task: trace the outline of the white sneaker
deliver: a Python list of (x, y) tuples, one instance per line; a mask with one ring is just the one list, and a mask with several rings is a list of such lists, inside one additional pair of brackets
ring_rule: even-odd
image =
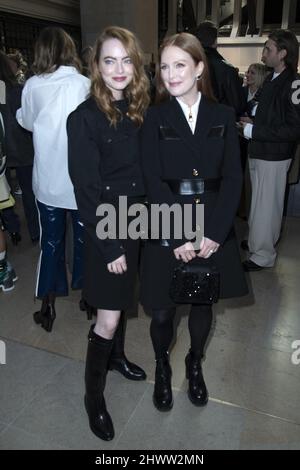
[(19, 185), (15, 188), (14, 193), (14, 194), (18, 196), (22, 195), (22, 191)]

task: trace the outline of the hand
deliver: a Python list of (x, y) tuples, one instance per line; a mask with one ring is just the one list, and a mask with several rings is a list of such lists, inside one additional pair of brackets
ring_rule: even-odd
[(126, 259), (125, 255), (122, 255), (122, 256), (112, 262), (107, 264), (107, 268), (110, 273), (118, 274), (122, 274), (126, 272), (127, 270), (127, 266)]
[(200, 251), (197, 256), (203, 258), (208, 258), (213, 254), (219, 249), (220, 244), (217, 243), (209, 239), (210, 238), (203, 237), (201, 242), (200, 245)]
[(192, 259), (196, 257), (196, 255), (195, 251), (191, 242), (188, 242), (183, 245), (179, 247), (174, 250), (174, 254), (177, 260), (181, 260), (187, 263), (188, 262), (192, 260)]
[(241, 122), (236, 122), (236, 127), (239, 134), (239, 135), (243, 136), (243, 134), (244, 124)]
[(242, 117), (241, 116), (240, 121), (243, 125), (243, 127), (248, 123), (253, 124), (253, 119), (252, 119), (249, 117)]

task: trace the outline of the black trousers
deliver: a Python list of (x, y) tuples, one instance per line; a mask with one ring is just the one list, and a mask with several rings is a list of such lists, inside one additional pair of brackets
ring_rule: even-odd
[[(32, 240), (38, 239), (40, 234), (38, 215), (38, 211), (36, 206), (35, 197), (32, 188), (32, 165), (26, 165), (28, 166), (17, 167), (15, 168), (16, 174), (22, 193), (22, 199), (25, 215), (30, 236)], [(2, 211), (2, 218), (4, 226), (10, 233), (15, 232), (20, 232), (20, 220), (13, 207)], [(6, 176), (11, 187), (10, 171), (6, 171)]]
[(25, 215), (29, 232), (31, 239), (38, 239), (40, 235), (39, 223), (38, 216), (38, 211), (36, 206), (35, 197), (32, 188), (32, 172), (33, 166), (29, 164), (29, 166), (16, 167), (16, 173), (22, 192), (22, 198), (24, 210)]

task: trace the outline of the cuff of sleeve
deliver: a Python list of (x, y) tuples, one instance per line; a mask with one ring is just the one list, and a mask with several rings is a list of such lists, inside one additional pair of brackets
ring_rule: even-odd
[(248, 139), (252, 139), (252, 134), (253, 124), (247, 123), (245, 127), (244, 128), (244, 137)]
[(107, 252), (105, 252), (104, 257), (106, 263), (108, 264), (114, 261), (123, 255), (127, 254), (126, 253), (126, 251), (123, 246), (120, 245), (120, 246)]

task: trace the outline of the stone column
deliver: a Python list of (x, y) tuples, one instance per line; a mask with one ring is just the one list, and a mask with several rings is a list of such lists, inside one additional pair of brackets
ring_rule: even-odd
[(92, 45), (100, 31), (107, 26), (114, 25), (126, 28), (135, 33), (141, 41), (145, 54), (147, 62), (151, 60), (152, 53), (156, 58), (158, 46), (158, 0), (149, 0), (145, 1), (137, 0), (103, 0), (99, 1), (91, 0), (80, 0), (82, 35), (83, 46)]

